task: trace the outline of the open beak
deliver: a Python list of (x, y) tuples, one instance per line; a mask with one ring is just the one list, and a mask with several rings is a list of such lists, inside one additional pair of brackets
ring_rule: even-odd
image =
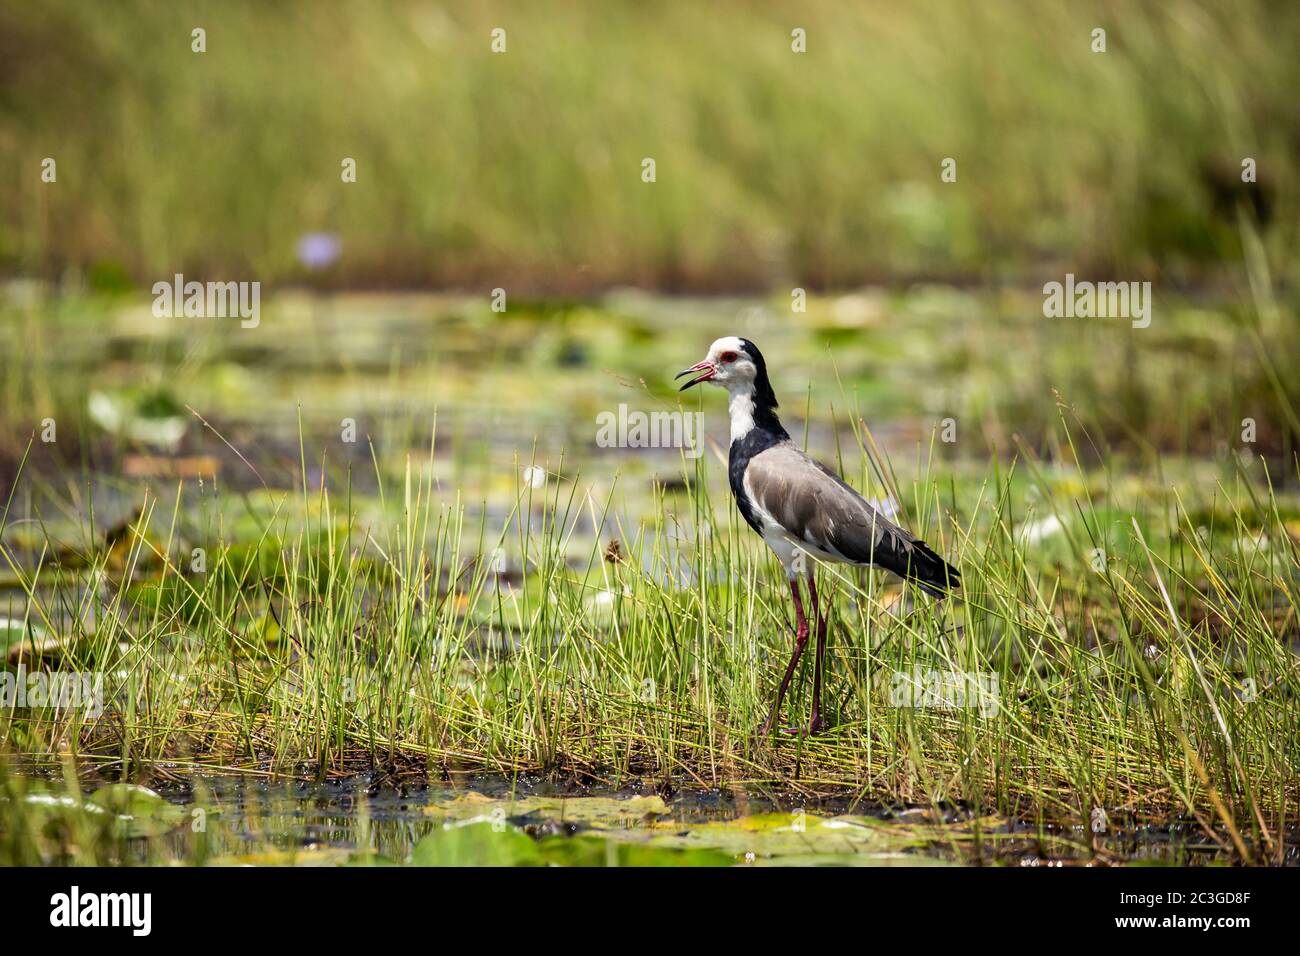
[(678, 373), (674, 379), (679, 379), (683, 376), (697, 372), (703, 372), (700, 376), (689, 381), (678, 390), (683, 391), (695, 385), (711, 380), (716, 374), (716, 366), (706, 360)]

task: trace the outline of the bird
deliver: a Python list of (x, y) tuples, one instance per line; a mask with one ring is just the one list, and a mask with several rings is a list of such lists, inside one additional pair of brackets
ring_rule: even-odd
[(725, 388), (729, 395), (730, 439), (728, 469), (729, 485), (741, 516), (777, 556), (785, 572), (795, 611), (794, 649), (770, 713), (758, 734), (768, 737), (811, 632), (797, 580), (804, 577), (816, 627), (813, 701), (808, 733), (815, 734), (824, 729), (821, 700), (828, 623), (819, 603), (809, 556), (819, 561), (885, 568), (939, 599), (960, 587), (960, 572), (918, 538), (889, 520), (831, 469), (805, 454), (791, 439), (777, 415), (778, 402), (769, 379), (765, 358), (751, 340), (727, 335), (712, 342), (705, 359), (675, 375), (675, 379), (696, 375), (679, 388), (680, 392), (704, 383)]

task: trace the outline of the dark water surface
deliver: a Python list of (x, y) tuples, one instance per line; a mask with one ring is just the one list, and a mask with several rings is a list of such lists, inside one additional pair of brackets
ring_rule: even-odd
[[(359, 775), (321, 782), (277, 781), (255, 776), (195, 776), (189, 783), (158, 788), (170, 802), (207, 807), (207, 831), (198, 835), (188, 826), (136, 848), (141, 861), (193, 860), (200, 851), (204, 862), (223, 864), (327, 864), (354, 861), (357, 851), (368, 851), (384, 861), (404, 862), (420, 839), (441, 827), (489, 819), (538, 839), (596, 834), (615, 840), (667, 839), (734, 852), (736, 864), (929, 865), (946, 863), (1032, 866), (1117, 864), (1138, 861), (1185, 865), (1227, 862), (1228, 856), (1197, 826), (1177, 826), (1093, 834), (1082, 829), (1042, 829), (985, 816), (981, 824), (965, 808), (867, 807), (848, 793), (815, 797), (742, 786), (726, 790), (683, 789), (662, 796), (646, 786), (615, 789), (558, 783), (535, 777), (466, 776), (440, 782), (394, 783)], [(879, 839), (828, 846), (821, 830), (855, 826), (866, 820)], [(640, 814), (639, 807), (662, 798), (664, 812)], [(620, 814), (622, 806), (639, 809)]]

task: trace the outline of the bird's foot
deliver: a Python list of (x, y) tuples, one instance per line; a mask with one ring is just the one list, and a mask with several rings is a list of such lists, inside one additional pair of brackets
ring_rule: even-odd
[(799, 737), (816, 735), (824, 729), (825, 725), (820, 717), (814, 717), (807, 728), (793, 726), (781, 728), (781, 732), (789, 736)]
[[(777, 734), (780, 735), (797, 737), (802, 736), (805, 732), (805, 728), (797, 726), (785, 726), (775, 728)], [(769, 720), (761, 727), (756, 732), (756, 739), (763, 740), (769, 739), (773, 731), (773, 721)]]

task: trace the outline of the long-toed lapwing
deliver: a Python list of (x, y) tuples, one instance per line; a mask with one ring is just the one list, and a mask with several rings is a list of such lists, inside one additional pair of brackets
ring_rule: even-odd
[(778, 403), (769, 380), (763, 356), (751, 341), (730, 335), (713, 342), (705, 359), (675, 377), (698, 373), (681, 390), (706, 382), (728, 389), (731, 433), (729, 464), (730, 487), (742, 516), (776, 554), (786, 571), (796, 616), (795, 646), (772, 709), (760, 733), (766, 736), (777, 716), (810, 632), (796, 578), (804, 575), (818, 630), (810, 734), (822, 729), (821, 690), (827, 623), (818, 602), (813, 573), (805, 554), (824, 561), (877, 566), (898, 574), (937, 598), (961, 584), (958, 572), (918, 538), (888, 520), (831, 470), (804, 454), (792, 441), (776, 415)]

